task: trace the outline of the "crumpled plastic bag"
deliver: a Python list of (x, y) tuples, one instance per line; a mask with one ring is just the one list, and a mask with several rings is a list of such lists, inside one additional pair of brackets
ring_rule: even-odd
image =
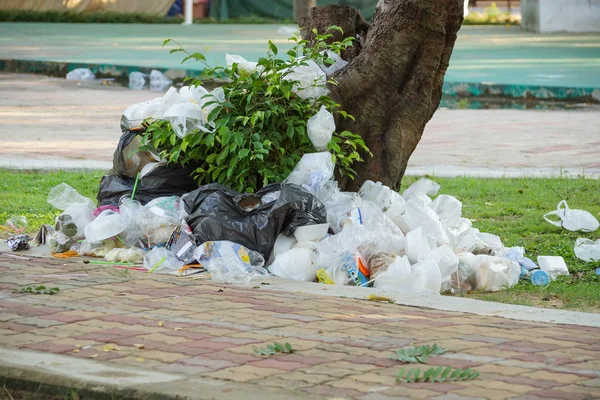
[(327, 151), (328, 145), (336, 128), (333, 115), (323, 106), (321, 106), (320, 110), (314, 115), (307, 120), (307, 128), (308, 136), (317, 151)]
[(156, 247), (145, 254), (143, 262), (144, 268), (148, 270), (148, 272), (156, 273), (175, 274), (184, 266), (184, 263), (178, 260), (172, 252), (162, 247)]
[(443, 245), (439, 247), (434, 249), (428, 253), (419, 256), (419, 262), (426, 260), (431, 260), (435, 261), (440, 270), (442, 282), (449, 280), (452, 274), (456, 272), (458, 268), (459, 260), (455, 253), (448, 245)]
[(438, 246), (449, 243), (449, 239), (446, 233), (438, 215), (433, 209), (420, 205), (411, 199), (406, 204), (406, 209), (403, 217), (410, 230), (421, 228), (425, 234), (435, 238)]
[(297, 82), (292, 91), (297, 94), (300, 98), (307, 99), (316, 99), (329, 93), (329, 91), (326, 86), (327, 82), (326, 74), (321, 69), (313, 60), (306, 60), (303, 62), (307, 65), (301, 65), (295, 68), (283, 78), (286, 80), (292, 80)]
[(436, 195), (438, 193), (440, 186), (439, 184), (426, 178), (423, 178), (418, 181), (414, 183), (408, 188), (403, 192), (402, 197), (407, 201), (411, 200), (412, 198), (425, 195), (432, 196)]
[(251, 62), (247, 60), (243, 57), (238, 55), (234, 55), (226, 54), (225, 58), (227, 67), (230, 68), (232, 67), (234, 63), (238, 65), (238, 71), (250, 74), (258, 69), (258, 62)]
[[(188, 223), (199, 243), (223, 240), (233, 241), (262, 254), (268, 260), (277, 237), (281, 232), (291, 237), (298, 226), (321, 224), (326, 222), (326, 212), (324, 206), (311, 194), (299, 186), (290, 184), (270, 184), (254, 194), (242, 194), (218, 184), (208, 184), (182, 197), (186, 212), (189, 216)], [(265, 204), (261, 201), (265, 195), (279, 191), (279, 196), (273, 201)]]
[(333, 177), (335, 164), (334, 164), (331, 153), (326, 152), (312, 153), (304, 154), (300, 160), (283, 183), (298, 185), (313, 193), (321, 187)]
[(66, 78), (66, 80), (87, 81), (92, 81), (96, 78), (94, 73), (88, 68), (77, 68), (67, 73)]
[[(570, 209), (566, 201), (564, 200), (558, 203), (557, 210), (547, 213), (542, 217), (550, 224), (572, 231), (592, 232), (596, 230), (600, 227), (600, 223), (590, 212), (583, 210)], [(551, 215), (554, 215), (559, 217), (561, 221), (552, 220), (547, 217)]]
[(600, 239), (596, 240), (595, 242), (589, 239), (585, 238), (578, 238), (575, 243), (574, 250), (576, 257), (582, 260), (587, 262), (600, 261)]
[(475, 271), (476, 289), (481, 289), (491, 291), (498, 291), (513, 286), (518, 282), (521, 272), (521, 268), (519, 264), (511, 260), (505, 258), (485, 255), (478, 255), (472, 269)]
[[(78, 250), (79, 254), (82, 256), (100, 257), (101, 258), (105, 257), (108, 253), (117, 247), (117, 243), (111, 239), (109, 239), (101, 242), (95, 243), (84, 240)], [(62, 251), (55, 251), (60, 252), (68, 251), (69, 249)], [(52, 247), (52, 238), (51, 240), (51, 249)]]
[(307, 248), (295, 247), (277, 255), (272, 263), (268, 268), (269, 272), (276, 276), (292, 280), (305, 281), (311, 282), (315, 280), (318, 267), (316, 261), (316, 253), (311, 249)]
[(333, 74), (339, 70), (345, 67), (348, 63), (348, 62), (342, 59), (340, 55), (330, 50), (325, 50), (325, 54), (334, 61), (330, 66), (324, 65), (319, 66), (328, 76)]
[(210, 272), (213, 280), (225, 283), (248, 283), (251, 279), (267, 275), (267, 271), (264, 267), (265, 261), (262, 255), (255, 251), (250, 250), (244, 246), (230, 241), (208, 241), (199, 246), (194, 252), (194, 258), (206, 269)]
[[(92, 200), (79, 194), (75, 189), (63, 182), (51, 189), (48, 195), (47, 202), (54, 206), (54, 207), (64, 211), (55, 219), (55, 230), (74, 240), (79, 240), (84, 238), (84, 230), (94, 219), (94, 213), (95, 206)], [(62, 237), (59, 241), (63, 242)]]
[(428, 206), (436, 212), (440, 220), (444, 226), (455, 226), (459, 224), (462, 213), (462, 204), (459, 200), (452, 196), (441, 194)]
[(125, 222), (120, 214), (110, 210), (104, 210), (93, 221), (86, 226), (84, 231), (86, 240), (93, 243), (97, 243), (116, 236), (123, 232), (126, 228)]

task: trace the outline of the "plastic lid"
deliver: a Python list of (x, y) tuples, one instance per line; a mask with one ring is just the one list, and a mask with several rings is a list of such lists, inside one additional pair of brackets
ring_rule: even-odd
[(541, 270), (537, 270), (533, 272), (531, 276), (531, 280), (532, 284), (539, 286), (544, 286), (548, 285), (549, 281), (549, 277), (547, 273)]

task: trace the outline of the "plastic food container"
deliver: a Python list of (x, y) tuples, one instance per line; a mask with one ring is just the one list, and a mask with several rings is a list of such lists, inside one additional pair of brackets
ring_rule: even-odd
[(569, 275), (569, 272), (563, 258), (559, 256), (538, 256), (537, 260), (541, 270), (546, 272), (551, 280), (555, 280), (558, 275)]
[(84, 232), (86, 240), (93, 243), (96, 243), (118, 235), (126, 229), (126, 227), (121, 215), (110, 210), (105, 210), (97, 217), (85, 227)]

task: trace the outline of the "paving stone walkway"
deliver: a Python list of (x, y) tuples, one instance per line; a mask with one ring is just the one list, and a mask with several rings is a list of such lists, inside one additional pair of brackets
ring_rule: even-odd
[[(600, 398), (600, 328), (538, 323), (406, 307), (392, 304), (269, 290), (259, 280), (246, 287), (217, 284), (203, 275), (184, 278), (131, 271), (83, 263), (79, 260), (23, 259), (0, 255), (0, 346), (59, 354), (118, 365), (129, 365), (147, 370), (162, 371), (284, 389), (329, 398), (380, 400), (405, 398), (428, 399), (589, 399)], [(398, 384), (395, 378), (402, 364), (389, 358), (392, 351), (406, 346), (435, 343), (449, 350), (447, 354), (430, 358), (428, 364), (437, 366), (470, 367), (482, 372), (478, 380), (456, 383), (424, 383)], [(275, 342), (290, 342), (296, 352), (265, 357), (256, 355), (252, 349)], [(14, 289), (40, 284), (61, 289), (58, 295), (14, 294)]]

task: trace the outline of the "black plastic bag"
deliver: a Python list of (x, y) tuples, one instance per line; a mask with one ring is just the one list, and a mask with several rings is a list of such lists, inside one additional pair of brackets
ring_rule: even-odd
[[(118, 205), (122, 196), (131, 196), (134, 187), (137, 174), (147, 163), (155, 161), (148, 152), (135, 152), (141, 143), (139, 134), (145, 130), (142, 126), (125, 130), (127, 127), (124, 123), (125, 117), (120, 124), (124, 132), (119, 141), (113, 157), (113, 169), (102, 178), (97, 198), (98, 206), (109, 205)], [(134, 196), (141, 204), (145, 204), (158, 197), (171, 196), (180, 196), (199, 187), (191, 175), (198, 166), (190, 165), (184, 167), (177, 165), (159, 165), (146, 175), (140, 179)]]
[(189, 216), (188, 222), (199, 244), (208, 241), (227, 240), (240, 244), (263, 255), (265, 259), (269, 259), (276, 239), (279, 234), (292, 235), (297, 227), (317, 224), (326, 223), (326, 211), (324, 206), (311, 194), (299, 186), (288, 184), (271, 184), (260, 190), (255, 194), (242, 194), (218, 184), (209, 184), (183, 196), (182, 201)]

